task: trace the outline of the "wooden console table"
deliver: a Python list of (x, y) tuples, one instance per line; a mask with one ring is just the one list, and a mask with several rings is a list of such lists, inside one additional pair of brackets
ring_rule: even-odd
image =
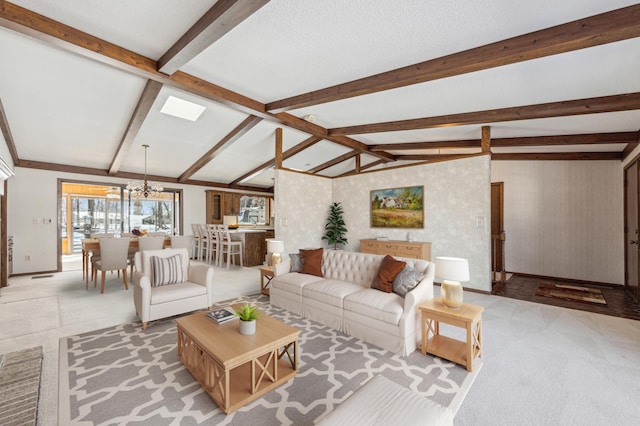
[(364, 253), (369, 253), (419, 259), (430, 260), (431, 244), (430, 242), (426, 242), (387, 240), (364, 239), (360, 241), (360, 251)]
[[(482, 317), (483, 307), (464, 303), (459, 309), (446, 308), (439, 297), (420, 304), (419, 308), (422, 314), (421, 320), (422, 328), (422, 346), (421, 350), (423, 354), (429, 353), (465, 366), (469, 372), (473, 371), (473, 363), (476, 357), (482, 357)], [(460, 341), (440, 334), (440, 322), (466, 329), (466, 342)]]

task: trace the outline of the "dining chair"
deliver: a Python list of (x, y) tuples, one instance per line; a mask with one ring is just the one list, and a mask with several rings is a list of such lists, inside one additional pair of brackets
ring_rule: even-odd
[(180, 236), (174, 235), (170, 237), (171, 239), (171, 248), (186, 248), (190, 254), (193, 248), (194, 236), (192, 235), (184, 235)]
[[(83, 253), (83, 257), (87, 256), (83, 260), (83, 264), (87, 261), (87, 267), (91, 263), (91, 279), (93, 279), (95, 271), (94, 266), (94, 262), (100, 260), (100, 251), (96, 252), (91, 252), (90, 255)], [(100, 232), (102, 233), (90, 233), (90, 238), (94, 239), (107, 238), (112, 238), (116, 235), (113, 233), (106, 233)], [(86, 287), (88, 290), (89, 275), (90, 274), (86, 274)]]
[(105, 279), (106, 271), (118, 271), (122, 270), (125, 289), (128, 289), (127, 273), (128, 259), (128, 255), (130, 238), (100, 238), (99, 242), (100, 246), (100, 259), (94, 262), (94, 268), (96, 272), (94, 274), (94, 288), (97, 284), (97, 271), (101, 271), (101, 293), (104, 293)]
[(221, 243), (220, 256), (221, 262), (225, 261), (224, 260), (224, 255), (226, 255), (227, 270), (229, 269), (231, 258), (234, 256), (239, 255), (240, 262), (240, 266), (243, 267), (243, 246), (242, 241), (231, 240), (231, 236), (227, 227), (223, 227), (220, 232), (221, 238), (220, 245)]
[(215, 224), (207, 224), (206, 226), (208, 234), (208, 245), (209, 245), (207, 253), (207, 263), (213, 263), (217, 265), (219, 261), (220, 253), (220, 246), (219, 225)]
[(165, 238), (164, 233), (163, 236), (146, 236), (138, 238), (138, 251), (151, 250), (159, 250), (164, 248), (164, 244)]
[(209, 232), (206, 224), (199, 224), (200, 244), (200, 255), (198, 260), (201, 260), (207, 262), (207, 260), (210, 256), (211, 242)]
[(193, 246), (191, 250), (193, 259), (200, 260), (201, 258), (202, 236), (200, 232), (200, 225), (196, 224), (191, 224), (192, 231), (194, 239), (193, 242)]

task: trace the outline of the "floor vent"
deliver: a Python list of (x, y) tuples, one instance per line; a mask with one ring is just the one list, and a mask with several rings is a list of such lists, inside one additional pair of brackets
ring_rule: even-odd
[(39, 275), (33, 276), (30, 278), (34, 279), (49, 278), (53, 277), (54, 276), (50, 274), (48, 275)]

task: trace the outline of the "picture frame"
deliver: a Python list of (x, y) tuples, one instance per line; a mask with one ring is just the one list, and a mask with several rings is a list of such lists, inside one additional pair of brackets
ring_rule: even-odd
[(415, 229), (424, 228), (424, 186), (411, 186), (405, 187), (370, 190), (370, 215), (372, 228), (400, 228)]

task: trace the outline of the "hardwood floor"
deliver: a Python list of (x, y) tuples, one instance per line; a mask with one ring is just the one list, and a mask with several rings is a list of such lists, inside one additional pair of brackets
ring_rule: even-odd
[(492, 294), (517, 299), (562, 307), (586, 311), (636, 320), (640, 320), (640, 305), (626, 292), (622, 286), (610, 286), (592, 285), (592, 287), (596, 287), (601, 289), (604, 297), (607, 302), (606, 306), (596, 304), (570, 301), (554, 298), (539, 296), (535, 295), (538, 284), (542, 281), (570, 284), (575, 284), (575, 282), (564, 282), (560, 280), (543, 279), (539, 277), (532, 277), (514, 275), (503, 284), (497, 283), (493, 286)]

